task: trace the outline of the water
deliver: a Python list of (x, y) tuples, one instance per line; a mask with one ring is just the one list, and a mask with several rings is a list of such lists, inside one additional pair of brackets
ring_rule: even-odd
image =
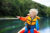
[(41, 18), (39, 22), (40, 26), (39, 24), (40, 28), (40, 31), (39, 29), (40, 33), (50, 33), (50, 18)]
[[(14, 19), (12, 20), (9, 19), (5, 20), (0, 20), (0, 33), (16, 33), (24, 26), (24, 22), (23, 22), (18, 19)], [(42, 18), (39, 20), (39, 24), (40, 30), (39, 29), (40, 33), (49, 33), (50, 31), (50, 18)]]
[(40, 30), (40, 33), (50, 33), (50, 27), (46, 27), (46, 28)]
[(17, 19), (18, 20), (0, 20), (0, 33), (17, 33), (17, 31), (19, 31), (24, 25), (25, 24), (21, 21)]

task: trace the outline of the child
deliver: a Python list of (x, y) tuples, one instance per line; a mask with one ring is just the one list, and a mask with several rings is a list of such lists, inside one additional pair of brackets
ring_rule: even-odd
[(28, 31), (29, 29), (31, 33), (34, 33), (34, 28), (36, 28), (36, 23), (37, 19), (41, 19), (36, 15), (38, 14), (38, 10), (36, 9), (31, 9), (30, 8), (29, 13), (27, 17), (23, 17), (17, 16), (19, 19), (26, 22), (25, 32), (23, 33), (28, 33)]

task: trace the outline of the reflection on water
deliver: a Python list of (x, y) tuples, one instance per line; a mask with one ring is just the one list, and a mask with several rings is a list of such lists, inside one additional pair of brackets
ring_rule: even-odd
[(39, 22), (40, 29), (42, 29), (43, 27), (43, 29), (47, 27), (49, 27), (50, 23), (50, 19), (48, 18), (44, 18), (44, 17), (40, 19)]
[[(16, 33), (24, 26), (24, 22), (21, 21), (17, 19), (13, 20), (0, 20), (0, 33)], [(42, 18), (39, 20), (40, 32), (41, 33), (47, 33), (48, 32), (49, 33), (50, 29), (49, 26), (50, 28), (49, 24), (50, 26), (50, 19), (48, 18)]]
[(23, 22), (17, 19), (18, 20), (0, 20), (0, 33), (17, 33), (17, 31), (18, 31), (24, 26)]
[(41, 18), (39, 23), (40, 25), (39, 24), (40, 28), (40, 33), (50, 33), (50, 18)]
[(47, 28), (42, 29), (41, 28), (40, 33), (50, 33), (50, 28), (48, 26)]

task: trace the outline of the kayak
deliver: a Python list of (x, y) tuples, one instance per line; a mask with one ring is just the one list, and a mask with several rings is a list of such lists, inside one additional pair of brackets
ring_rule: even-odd
[[(26, 31), (24, 30), (23, 30), (19, 33), (24, 33)], [(40, 33), (36, 30), (34, 30), (34, 33)], [(27, 32), (30, 33), (30, 30)]]
[[(25, 31), (25, 29), (23, 29), (19, 32), (17, 33), (24, 33)], [(34, 33), (41, 33), (35, 29), (34, 28)], [(29, 29), (28, 32), (29, 33), (31, 33)]]

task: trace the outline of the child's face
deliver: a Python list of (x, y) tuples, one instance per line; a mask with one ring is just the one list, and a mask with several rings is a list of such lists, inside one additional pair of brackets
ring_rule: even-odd
[(35, 11), (31, 11), (30, 13), (29, 11), (30, 16), (36, 16), (37, 15)]

